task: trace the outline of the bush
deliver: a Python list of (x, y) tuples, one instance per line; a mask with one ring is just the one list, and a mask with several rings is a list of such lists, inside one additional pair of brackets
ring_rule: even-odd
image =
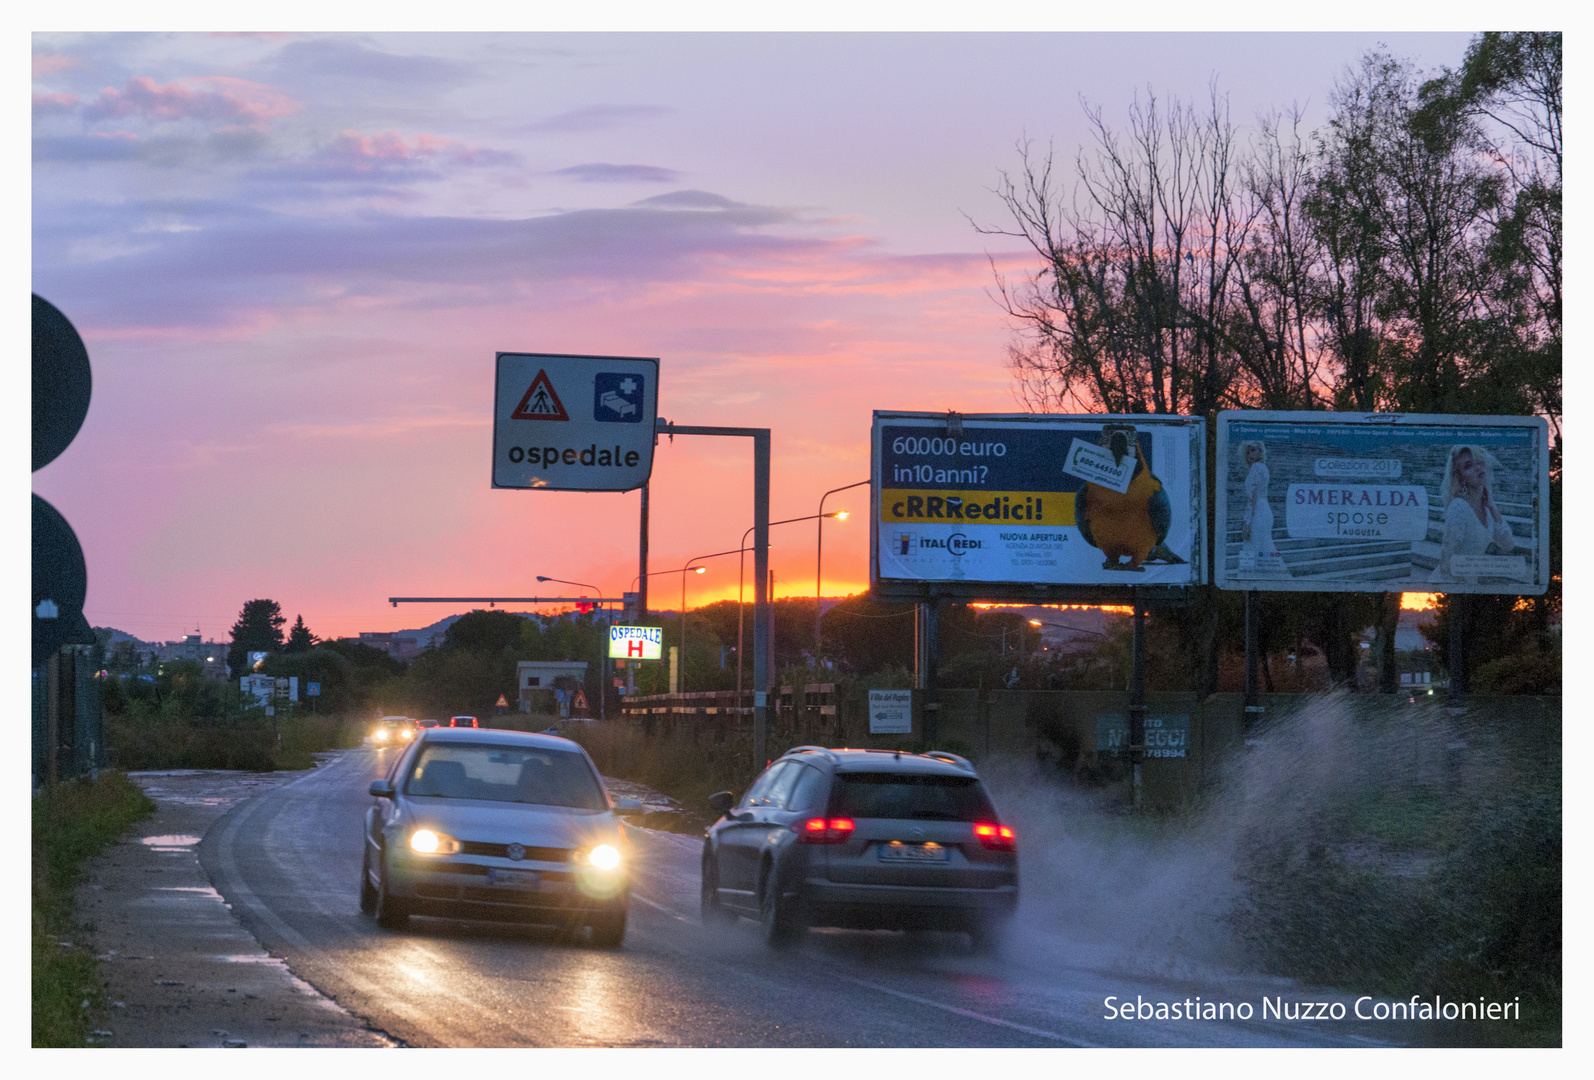
[(104, 1008), (103, 993), (85, 928), (77, 923), (74, 894), (83, 863), (155, 808), (138, 787), (119, 773), (106, 772), (94, 780), (80, 780), (50, 788), (32, 801), (32, 1037), (34, 1046), (85, 1046), (92, 1017)]

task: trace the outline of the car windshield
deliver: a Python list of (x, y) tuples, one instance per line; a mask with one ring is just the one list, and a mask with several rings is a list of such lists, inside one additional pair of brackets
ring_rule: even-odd
[(406, 782), (405, 793), (412, 796), (464, 799), (569, 807), (587, 810), (607, 810), (606, 795), (585, 758), (579, 753), (525, 747), (434, 743), (424, 745)]
[(996, 821), (995, 812), (979, 780), (973, 777), (927, 774), (844, 772), (836, 774), (831, 794), (829, 811), (832, 815), (859, 818), (917, 819), (959, 821)]

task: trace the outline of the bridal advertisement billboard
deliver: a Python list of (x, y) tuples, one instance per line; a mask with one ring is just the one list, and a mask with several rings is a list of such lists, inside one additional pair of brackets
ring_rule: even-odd
[(1199, 418), (1140, 415), (950, 414), (875, 411), (872, 434), (873, 500), (871, 577), (874, 583), (1014, 584), (1048, 586), (1186, 586), (1205, 582), (1204, 421)]
[(1543, 593), (1548, 585), (1548, 427), (1544, 418), (1302, 412), (1224, 411), (1217, 418), (1215, 583), (1224, 589), (1379, 592)]

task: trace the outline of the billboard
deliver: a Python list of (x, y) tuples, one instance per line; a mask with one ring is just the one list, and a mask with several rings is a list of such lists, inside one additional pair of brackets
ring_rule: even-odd
[(1217, 419), (1215, 581), (1221, 588), (1293, 591), (1543, 593), (1549, 581), (1548, 425), (1542, 417), (1224, 411)]
[(608, 658), (616, 659), (659, 660), (662, 654), (662, 638), (663, 632), (661, 628), (617, 625), (610, 625)]
[(1184, 417), (1017, 414), (934, 414), (875, 411), (872, 435), (872, 583), (971, 584), (1058, 586), (1186, 586), (1205, 582), (1204, 420)]
[(657, 359), (513, 353), (497, 353), (493, 426), (492, 487), (588, 491), (627, 491), (647, 484), (652, 466), (658, 383)]

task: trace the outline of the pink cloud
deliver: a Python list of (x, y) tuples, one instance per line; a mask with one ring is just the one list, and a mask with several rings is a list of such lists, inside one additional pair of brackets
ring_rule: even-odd
[(69, 93), (33, 94), (32, 104), (36, 114), (43, 114), (55, 112), (68, 112), (78, 107), (81, 100), (77, 95)]
[(32, 57), (32, 74), (34, 78), (38, 78), (78, 65), (82, 62), (77, 58), (62, 54), (40, 54)]
[(155, 121), (194, 119), (259, 127), (271, 119), (297, 112), (303, 105), (273, 87), (229, 77), (198, 77), (161, 84), (148, 77), (133, 77), (121, 91), (109, 86), (83, 108), (83, 115), (90, 120), (139, 116)]
[(329, 148), (329, 153), (359, 168), (369, 168), (387, 164), (439, 159), (465, 164), (503, 164), (511, 157), (502, 152), (480, 147), (472, 147), (458, 141), (422, 133), (408, 141), (400, 132), (388, 131), (369, 135), (346, 129), (338, 135)]

